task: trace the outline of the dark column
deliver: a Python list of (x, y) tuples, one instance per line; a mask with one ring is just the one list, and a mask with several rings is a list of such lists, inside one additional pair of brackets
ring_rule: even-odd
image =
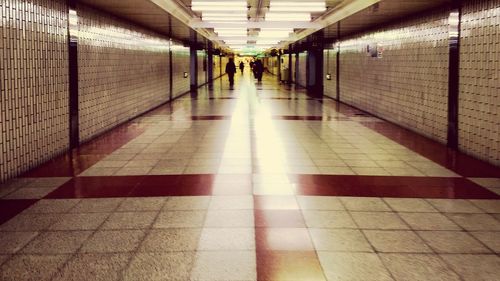
[(211, 42), (208, 43), (207, 52), (207, 79), (208, 81), (209, 89), (212, 89), (213, 87), (213, 47)]
[(293, 82), (292, 75), (293, 75), (292, 70), (293, 65), (292, 64), (292, 54), (293, 56), (292, 44), (289, 45), (288, 53), (288, 57), (288, 75), (287, 80), (288, 84), (291, 84)]
[(323, 32), (317, 32), (309, 38), (307, 54), (307, 68), (307, 90), (309, 95), (315, 97), (322, 97), (323, 95), (323, 43)]
[(449, 15), (449, 65), (448, 98), (448, 121), (447, 146), (453, 149), (458, 149), (458, 114), (459, 92), (459, 67), (460, 35), (461, 7), (459, 0), (455, 0), (453, 4), (454, 6)]
[(191, 34), (190, 55), (190, 88), (192, 92), (193, 92), (197, 91), (198, 85), (198, 69), (197, 48), (196, 44), (197, 40), (197, 35), (195, 31), (191, 30)]
[(76, 0), (68, 0), (68, 47), (69, 91), (69, 143), (70, 149), (78, 147), (80, 143), (79, 140), (79, 102), (78, 98), (79, 94), (78, 77), (78, 39), (77, 35), (78, 27), (78, 17), (76, 7)]
[(341, 47), (340, 27), (340, 20), (337, 24), (337, 46), (336, 55), (337, 53), (336, 60), (336, 100), (339, 101), (340, 101), (340, 55)]
[(169, 100), (170, 102), (173, 98), (173, 54), (171, 49), (172, 43), (171, 39), (170, 41), (169, 52)]

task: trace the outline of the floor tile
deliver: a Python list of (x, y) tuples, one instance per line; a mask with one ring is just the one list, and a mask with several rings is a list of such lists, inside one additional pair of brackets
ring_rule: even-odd
[(448, 254), (440, 256), (450, 265), (450, 267), (463, 277), (464, 280), (471, 281), (483, 281), (496, 280), (500, 274), (500, 258), (496, 255), (457, 255)]
[(294, 251), (313, 251), (314, 247), (308, 231), (306, 228), (258, 228), (254, 231), (256, 232), (255, 237), (257, 247), (257, 251), (279, 250)]
[(437, 210), (424, 200), (415, 198), (386, 198), (382, 199), (396, 212), (437, 212)]
[(356, 198), (342, 197), (340, 199), (345, 206), (347, 210), (352, 211), (390, 211), (389, 207), (385, 204), (383, 200), (378, 198)]
[(191, 227), (197, 228), (202, 227), (206, 216), (206, 211), (192, 210), (194, 211), (174, 211), (160, 212), (158, 215), (156, 220), (153, 225), (154, 228), (178, 228)]
[(487, 213), (496, 213), (496, 214), (500, 213), (500, 200), (469, 200), (469, 201), (482, 210)]
[(255, 252), (251, 251), (200, 251), (196, 253), (194, 267), (191, 273), (191, 280), (249, 280), (247, 281), (257, 280), (256, 267), (256, 259)]
[(311, 228), (358, 228), (354, 222), (348, 212), (342, 211), (322, 211), (304, 210), (303, 213), (305, 221), (307, 226)]
[(395, 230), (400, 229), (408, 229), (409, 227), (399, 217), (396, 213), (384, 212), (350, 212), (356, 224), (362, 229), (391, 229)]
[(296, 198), (293, 196), (254, 196), (255, 208), (256, 209), (286, 209), (290, 210), (295, 209), (299, 209)]
[(257, 264), (258, 280), (265, 281), (298, 281), (302, 280), (315, 281), (326, 281), (325, 277), (317, 256), (316, 252), (312, 251), (262, 251), (257, 253)]
[(457, 281), (461, 279), (436, 255), (430, 254), (379, 254), (380, 258), (395, 278), (398, 281), (410, 280), (449, 281)]
[(428, 202), (441, 212), (446, 213), (483, 213), (483, 211), (475, 206), (467, 200), (453, 199), (427, 199), (427, 203)]
[(0, 254), (12, 254), (17, 252), (27, 244), (34, 238), (38, 235), (38, 232), (0, 232)]
[(212, 196), (211, 203), (210, 201), (209, 209), (213, 210), (230, 209), (253, 209), (254, 204), (253, 200), (253, 196)]
[(414, 230), (461, 230), (461, 228), (453, 222), (443, 215), (438, 213), (400, 213), (401, 218)]
[(152, 197), (150, 198), (127, 198), (120, 203), (119, 207), (115, 210), (120, 212), (135, 211), (159, 211), (164, 205), (167, 200), (161, 197), (156, 198)]
[(254, 228), (203, 228), (199, 242), (198, 249), (200, 251), (204, 251), (213, 250), (217, 251), (232, 250), (255, 250), (255, 233)]
[(76, 205), (81, 199), (42, 199), (24, 211), (24, 213), (40, 214), (43, 213), (66, 213)]
[(38, 281), (49, 281), (52, 275), (56, 273), (64, 264), (66, 260), (71, 256), (67, 255), (16, 255), (6, 262), (0, 267), (0, 280), (19, 281), (29, 280)]
[(72, 214), (62, 214), (58, 215), (57, 220), (49, 229), (52, 230), (93, 230), (98, 228), (106, 219), (111, 213), (74, 213)]
[(302, 213), (298, 210), (255, 210), (254, 213), (255, 227), (261, 227), (278, 228), (282, 227), (289, 228), (302, 228), (306, 227), (306, 225)]
[(485, 230), (500, 231), (500, 222), (493, 217), (487, 214), (448, 214), (448, 217), (456, 223), (465, 229), (469, 231), (474, 231), (479, 230), (477, 231)]
[(254, 217), (253, 210), (209, 210), (207, 213), (204, 227), (215, 228), (243, 228), (254, 227)]
[(339, 199), (335, 197), (323, 196), (297, 196), (297, 200), (302, 210), (328, 210), (332, 211), (337, 210), (345, 210), (345, 209)]
[(175, 280), (189, 280), (189, 275), (193, 264), (194, 252), (170, 252), (166, 253), (139, 253), (135, 254), (129, 266), (124, 272), (124, 281), (152, 281)]
[(81, 252), (86, 253), (106, 253), (129, 252), (133, 251), (137, 249), (145, 234), (145, 230), (101, 230), (94, 233), (84, 244), (81, 249)]
[(498, 232), (476, 231), (478, 232), (471, 232), (469, 233), (493, 251), (497, 253), (500, 253), (500, 233)]
[(131, 257), (130, 254), (83, 254), (79, 253), (69, 261), (61, 271), (57, 273), (53, 279), (53, 281), (64, 281), (68, 280), (77, 281), (87, 281), (91, 275), (92, 280), (101, 281), (117, 281), (121, 279), (121, 271), (126, 267), (128, 262)]
[(139, 252), (160, 252), (183, 251), (195, 251), (197, 248), (201, 233), (201, 228), (169, 228), (167, 229), (153, 229), (149, 232), (139, 248)]
[(425, 240), (428, 245), (433, 248), (436, 253), (481, 253), (490, 253), (490, 251), (474, 238), (466, 232), (448, 231), (419, 231), (418, 233), (421, 238)]
[(32, 188), (28, 187), (24, 187), (16, 190), (4, 197), (4, 199), (40, 199), (44, 197), (55, 189), (57, 188), (55, 187), (40, 187)]
[(204, 196), (184, 196), (180, 197), (169, 197), (162, 210), (201, 210), (208, 209), (209, 204), (212, 197)]
[(373, 252), (372, 247), (368, 243), (363, 234), (359, 230), (343, 229), (322, 229), (311, 228), (309, 231), (316, 250), (319, 251), (327, 251), (350, 252)]
[(103, 229), (143, 229), (151, 227), (152, 224), (159, 212), (115, 212), (110, 215), (107, 219), (102, 226)]
[(431, 253), (432, 251), (424, 242), (422, 239), (417, 236), (414, 232), (410, 231), (404, 231), (370, 230), (363, 230), (364, 233), (368, 240), (373, 246), (377, 252), (394, 253)]
[(0, 231), (37, 231), (41, 230), (46, 229), (51, 225), (56, 222), (59, 218), (59, 216), (54, 214), (19, 214), (5, 223), (0, 226)]
[(79, 203), (75, 207), (71, 209), (70, 213), (98, 213), (111, 212), (115, 210), (120, 204), (123, 200), (123, 198), (113, 198), (99, 199), (81, 199)]
[(91, 231), (57, 231), (53, 232), (42, 232), (34, 239), (21, 250), (22, 253), (29, 254), (70, 254), (76, 252), (92, 233)]
[(322, 252), (317, 252), (323, 269), (326, 276), (329, 281), (340, 280), (367, 280), (380, 281), (393, 280), (387, 270), (386, 270), (376, 254), (370, 253), (344, 253)]

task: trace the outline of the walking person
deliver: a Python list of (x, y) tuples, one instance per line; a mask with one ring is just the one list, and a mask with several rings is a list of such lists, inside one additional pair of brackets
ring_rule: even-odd
[(241, 61), (239, 65), (239, 66), (241, 73), (242, 75), (244, 71), (244, 66), (245, 66), (243, 61)]
[(227, 64), (226, 65), (225, 71), (228, 75), (230, 86), (231, 90), (233, 88), (234, 82), (234, 75), (236, 71), (236, 67), (233, 58), (229, 58), (229, 60)]
[(254, 68), (255, 78), (260, 82), (262, 81), (262, 77), (264, 69), (264, 67), (261, 60), (259, 59), (255, 61), (253, 68)]

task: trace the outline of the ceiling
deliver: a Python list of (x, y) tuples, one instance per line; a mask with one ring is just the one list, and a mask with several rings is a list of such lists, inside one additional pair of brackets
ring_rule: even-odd
[[(131, 21), (180, 41), (203, 45), (207, 43), (206, 36), (211, 40), (216, 39), (216, 35), (211, 28), (204, 26), (199, 27), (190, 23), (195, 22), (201, 22), (200, 13), (191, 11), (191, 0), (80, 0), (81, 2), (105, 11), (127, 20)], [(358, 32), (389, 22), (408, 17), (410, 15), (436, 8), (448, 4), (454, 0), (382, 0), (377, 3), (361, 10), (341, 20), (341, 36)], [(337, 36), (337, 25), (330, 20), (325, 21), (325, 17), (329, 17), (346, 4), (356, 2), (373, 3), (378, 1), (352, 0), (326, 0), (327, 12), (312, 13), (312, 23), (321, 23), (325, 36), (328, 41), (334, 41)], [(248, 6), (248, 16), (250, 22), (262, 22), (265, 13), (270, 4), (270, 0), (247, 0)], [(293, 37), (295, 40), (302, 39), (301, 36), (306, 36), (319, 29), (301, 29), (297, 28)], [(170, 7), (154, 4), (159, 1), (175, 3), (181, 8), (170, 13), (165, 10)], [(204, 35), (193, 39), (192, 34), (195, 29)], [(248, 28), (248, 33), (251, 37), (258, 29)], [(289, 43), (282, 43), (280, 47), (285, 47)], [(187, 16), (190, 20), (186, 21)], [(181, 12), (184, 17), (180, 16)]]

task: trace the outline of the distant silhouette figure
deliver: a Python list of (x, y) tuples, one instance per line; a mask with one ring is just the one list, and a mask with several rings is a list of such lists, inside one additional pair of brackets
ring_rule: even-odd
[(240, 70), (243, 75), (244, 69), (244, 64), (242, 60), (239, 65)]
[(233, 87), (234, 83), (234, 75), (236, 71), (236, 66), (233, 58), (229, 58), (229, 60), (227, 64), (226, 65), (225, 71), (228, 75), (229, 79), (230, 87)]
[(264, 69), (264, 67), (261, 60), (259, 59), (257, 60), (256, 60), (253, 66), (254, 74), (255, 74), (255, 78), (260, 82), (262, 81), (262, 77)]

